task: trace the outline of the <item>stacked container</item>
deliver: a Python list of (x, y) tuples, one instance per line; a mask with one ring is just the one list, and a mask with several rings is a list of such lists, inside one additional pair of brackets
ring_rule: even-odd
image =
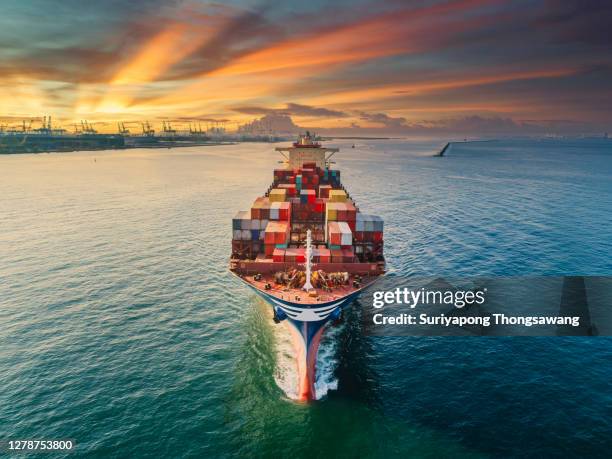
[(286, 189), (287, 191), (286, 193), (287, 197), (296, 197), (297, 195), (297, 189), (295, 183), (279, 183), (278, 185), (277, 183), (277, 188), (282, 189)]
[(355, 238), (355, 254), (363, 261), (374, 261), (383, 257), (383, 220), (379, 216), (358, 213), (357, 216)]
[[(269, 220), (270, 216), (270, 202), (269, 198), (265, 197), (261, 197), (256, 199), (251, 208), (251, 218), (254, 219), (265, 220)], [(265, 230), (265, 225), (261, 228)]]
[(327, 223), (327, 231), (328, 237), (327, 241), (330, 249), (338, 249), (352, 247), (353, 240), (352, 239), (352, 232), (350, 228), (346, 222), (337, 222), (333, 221)]
[(303, 245), (310, 229), (314, 245), (324, 243), (313, 249), (313, 261), (317, 263), (353, 263), (357, 256), (361, 262), (382, 260), (383, 248), (383, 220), (379, 217), (360, 213), (341, 185), (339, 171), (316, 167), (316, 163), (304, 163), (302, 169), (289, 170), (283, 169), (274, 170), (274, 183), (267, 197), (256, 198), (249, 212), (239, 212), (232, 221), (232, 257), (240, 259), (251, 259), (272, 260), (277, 263), (286, 262), (302, 263), (305, 259), (305, 248), (290, 247), (290, 244)]
[(286, 200), (287, 194), (287, 190), (285, 189), (280, 188), (276, 188), (271, 190), (269, 194), (269, 198), (270, 202), (282, 202)]
[(333, 190), (329, 190), (328, 195), (330, 203), (331, 202), (346, 202), (347, 200), (347, 195), (345, 191), (343, 190), (331, 189)]
[(247, 258), (254, 259), (260, 253), (261, 247), (261, 230), (262, 220), (251, 219), (249, 211), (241, 211), (236, 214), (232, 221), (232, 255), (237, 258)]
[(331, 263), (331, 251), (327, 248), (318, 248), (313, 251), (313, 262), (316, 263)]
[(314, 189), (302, 189), (300, 193), (300, 201), (302, 204), (311, 203), (309, 204), (314, 204), (316, 199), (316, 193)]
[(285, 221), (269, 221), (265, 229), (264, 237), (265, 247), (265, 252), (266, 256), (272, 256), (275, 248), (286, 248), (288, 247), (290, 231), (290, 224)]
[(291, 205), (289, 202), (272, 202), (270, 205), (269, 220), (276, 221), (290, 221)]
[(331, 189), (332, 191), (332, 186), (327, 184), (322, 184), (324, 185), (319, 185), (319, 198), (329, 198), (329, 193)]

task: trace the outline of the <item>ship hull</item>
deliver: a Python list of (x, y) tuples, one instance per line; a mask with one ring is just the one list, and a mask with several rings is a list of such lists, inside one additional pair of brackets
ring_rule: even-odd
[(316, 399), (315, 383), (316, 379), (316, 361), (321, 338), (327, 325), (340, 317), (341, 311), (350, 304), (362, 292), (358, 290), (344, 297), (327, 302), (307, 306), (298, 302), (294, 302), (278, 298), (248, 284), (254, 291), (273, 307), (275, 319), (280, 320), (287, 325), (292, 335), (296, 354), (298, 375), (298, 400), (306, 401)]

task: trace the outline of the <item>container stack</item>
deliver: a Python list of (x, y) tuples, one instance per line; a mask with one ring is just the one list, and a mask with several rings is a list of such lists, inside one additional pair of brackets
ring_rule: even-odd
[(297, 189), (295, 183), (279, 183), (276, 188), (282, 189), (286, 189), (287, 191), (286, 193), (287, 197), (294, 197), (298, 196)]
[(304, 204), (308, 203), (313, 204), (315, 203), (316, 195), (316, 191), (313, 189), (302, 189), (300, 193), (300, 203)]
[(378, 216), (358, 213), (357, 215), (355, 237), (355, 254), (363, 261), (375, 261), (379, 259), (383, 256), (383, 222), (382, 218)]
[(337, 221), (347, 223), (352, 231), (356, 231), (356, 219), (359, 212), (352, 202), (326, 202), (325, 218), (326, 222)]
[(270, 205), (269, 216), (269, 220), (276, 221), (289, 221), (291, 212), (291, 204), (288, 202), (272, 202)]
[(267, 225), (267, 221), (255, 219), (251, 219), (248, 211), (241, 211), (236, 214), (232, 221), (232, 254), (234, 258), (245, 259), (253, 259), (261, 252), (262, 230)]
[(264, 252), (267, 257), (272, 257), (275, 248), (286, 249), (289, 243), (290, 226), (289, 222), (283, 221), (269, 221), (265, 229), (264, 236), (265, 247)]
[(353, 241), (353, 237), (352, 232), (350, 228), (346, 222), (339, 222), (333, 221), (327, 223), (328, 231), (328, 245), (330, 249), (339, 249), (352, 247)]
[[(251, 218), (254, 219), (265, 220), (269, 220), (270, 216), (270, 202), (269, 198), (265, 197), (260, 197), (256, 199), (251, 208)], [(261, 229), (265, 229), (265, 225), (264, 227)]]
[(287, 248), (285, 251), (285, 256), (284, 258), (285, 262), (301, 263), (305, 263), (306, 259), (306, 255), (305, 248)]
[(378, 261), (383, 259), (383, 222), (381, 218), (373, 215), (362, 214), (340, 184), (340, 171), (316, 167), (315, 163), (304, 163), (302, 168), (293, 170), (281, 169), (274, 170), (274, 181), (266, 197), (257, 198), (249, 211), (238, 213), (232, 221), (232, 258), (257, 260), (280, 263), (284, 262), (305, 263), (305, 240), (310, 229), (313, 243), (313, 262), (318, 263), (345, 263)]

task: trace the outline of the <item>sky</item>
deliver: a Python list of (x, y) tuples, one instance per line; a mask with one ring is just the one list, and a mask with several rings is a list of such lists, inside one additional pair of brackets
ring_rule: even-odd
[(602, 133), (612, 129), (612, 1), (543, 0), (539, 1), (481, 1), (477, 0), (381, 1), (362, 0), (257, 2), (237, 1), (225, 2), (149, 0), (86, 2), (79, 0), (3, 0), (0, 18), (0, 123), (9, 126), (48, 115), (66, 128), (86, 119), (102, 132), (115, 130), (118, 120), (133, 128), (144, 119), (156, 124), (166, 119), (181, 129), (189, 122), (217, 120), (231, 130), (262, 116), (289, 115), (297, 125), (318, 127), (327, 132), (379, 132), (399, 134), (453, 132), (477, 135), (492, 133)]

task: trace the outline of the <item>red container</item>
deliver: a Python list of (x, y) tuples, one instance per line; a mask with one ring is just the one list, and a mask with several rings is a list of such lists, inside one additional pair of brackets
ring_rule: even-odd
[(372, 232), (372, 241), (375, 242), (382, 242), (383, 240), (383, 232)]
[(342, 263), (344, 258), (343, 257), (343, 251), (341, 250), (331, 250), (331, 262), (334, 263)]
[(356, 221), (356, 217), (357, 213), (356, 207), (352, 204), (350, 203), (346, 203), (347, 220), (345, 221)]
[(260, 197), (256, 199), (251, 207), (251, 219), (257, 220), (268, 219), (263, 217), (263, 209), (266, 204), (269, 205), (269, 199), (264, 197)]
[(323, 213), (325, 209), (325, 202), (323, 199), (317, 198), (314, 203), (314, 211), (318, 213)]
[[(272, 231), (267, 231), (265, 232), (264, 241), (267, 247), (267, 245), (269, 245), (274, 246), (276, 238), (276, 236), (274, 232)], [(268, 254), (267, 251), (266, 254)]]
[(340, 245), (341, 243), (341, 232), (338, 226), (337, 222), (328, 222), (327, 227), (328, 241), (330, 245)]
[[(364, 242), (365, 240), (365, 235), (366, 233), (361, 231), (357, 232), (353, 231), (354, 237), (356, 242)], [(350, 227), (350, 224), (349, 225)]]
[(279, 220), (286, 221), (290, 220), (290, 214), (291, 204), (288, 202), (282, 202), (280, 207), (279, 210)]
[(293, 249), (296, 251), (295, 254), (296, 259), (294, 260), (298, 263), (305, 263), (306, 259), (305, 254), (305, 249), (303, 248), (299, 248), (297, 249)]
[(350, 248), (344, 248), (341, 250), (342, 252), (343, 263), (349, 263), (353, 262), (354, 258), (354, 253), (352, 245)]
[(319, 197), (322, 198), (328, 198), (329, 196), (329, 192), (332, 188), (332, 186), (330, 185), (321, 185), (318, 187), (319, 191)]
[(331, 261), (331, 252), (329, 249), (325, 248), (321, 248), (316, 250), (318, 251), (317, 255), (319, 264), (320, 263), (330, 263)]
[(288, 190), (287, 191), (287, 196), (289, 197), (293, 197), (297, 196), (297, 190), (295, 184), (289, 183), (282, 183), (277, 185), (277, 188), (284, 189)]
[(274, 252), (275, 248), (274, 244), (267, 244), (266, 242), (264, 252), (267, 258), (268, 257), (272, 257)]
[(265, 243), (270, 245), (277, 244), (287, 244), (289, 239), (290, 226), (289, 226), (288, 222), (280, 221), (270, 221), (266, 227), (264, 239)]
[(285, 258), (285, 249), (274, 248), (272, 256), (274, 262), (284, 262)]
[(309, 204), (314, 204), (316, 199), (316, 194), (314, 189), (309, 189), (307, 198)]

